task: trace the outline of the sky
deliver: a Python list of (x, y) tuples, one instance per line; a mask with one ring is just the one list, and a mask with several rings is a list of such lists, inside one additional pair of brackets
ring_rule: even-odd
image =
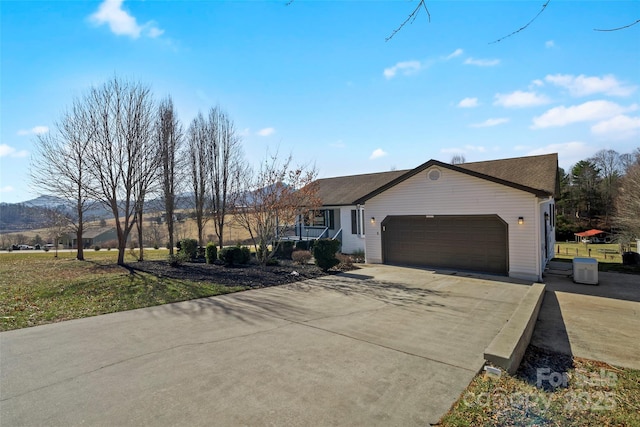
[(74, 100), (115, 76), (149, 85), (157, 101), (171, 94), (185, 129), (199, 111), (205, 113), (217, 104), (229, 114), (242, 138), (245, 157), (255, 165), (269, 153), (291, 154), (297, 163), (316, 166), (319, 178), (413, 168), (431, 159), (450, 162), (454, 155), (462, 155), (469, 162), (558, 152), (560, 166), (565, 169), (605, 148), (628, 154), (640, 145), (640, 24), (618, 31), (593, 31), (622, 27), (640, 19), (640, 1), (585, 1), (551, 0), (545, 10), (525, 29), (505, 39), (537, 15), (544, 1), (426, 1), (431, 18), (422, 10), (390, 40), (386, 40), (416, 7), (417, 1), (296, 0), (262, 1), (6, 1), (0, 1), (0, 202), (14, 203), (38, 197), (39, 191), (30, 184), (29, 171), (39, 165), (33, 147), (38, 134), (55, 131), (57, 121)]

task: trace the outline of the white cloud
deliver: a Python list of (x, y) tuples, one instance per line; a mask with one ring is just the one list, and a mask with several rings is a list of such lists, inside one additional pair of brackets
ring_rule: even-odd
[(335, 148), (339, 148), (341, 149), (346, 147), (346, 145), (342, 140), (338, 140), (330, 144), (330, 146)]
[(545, 42), (545, 47), (547, 48), (551, 48), (555, 47), (555, 44), (553, 40), (549, 40)]
[(6, 144), (0, 144), (0, 157), (4, 157), (19, 158), (27, 157), (29, 154), (29, 152), (25, 150), (21, 150), (19, 151), (14, 148)]
[(592, 126), (591, 129), (592, 133), (614, 139), (625, 139), (633, 137), (640, 133), (640, 117), (630, 117), (626, 115), (618, 115), (610, 119), (599, 122)]
[(0, 193), (6, 193), (14, 191), (14, 188), (12, 186), (8, 185), (9, 186), (0, 187)]
[(246, 137), (250, 135), (250, 129), (248, 128), (244, 128), (238, 132), (238, 135), (242, 137)]
[(538, 79), (532, 81), (532, 86), (537, 87), (541, 87), (545, 84), (544, 83), (542, 80)]
[(380, 158), (385, 156), (389, 154), (383, 150), (384, 149), (379, 148), (375, 150), (374, 150), (370, 156), (369, 159), (372, 160)]
[(129, 36), (133, 38), (138, 38), (142, 34), (152, 38), (156, 38), (164, 33), (164, 30), (157, 27), (156, 23), (150, 21), (143, 25), (138, 24), (136, 18), (121, 8), (124, 0), (104, 0), (99, 6), (97, 11), (89, 17), (90, 21), (99, 26), (107, 24), (112, 32), (117, 35), (122, 35)]
[(464, 53), (463, 49), (459, 48), (453, 52), (447, 56), (446, 56), (445, 60), (449, 60), (459, 56), (463, 54)]
[(483, 122), (469, 125), (472, 127), (478, 128), (483, 127), (491, 127), (500, 125), (509, 122), (509, 118), (490, 118)]
[(422, 67), (421, 61), (413, 60), (411, 61), (407, 61), (399, 62), (393, 66), (385, 69), (383, 75), (388, 79), (394, 78), (399, 71), (404, 75), (409, 75), (417, 73)]
[(508, 108), (518, 108), (542, 105), (549, 103), (550, 101), (546, 96), (538, 94), (534, 92), (515, 91), (508, 94), (496, 94), (494, 104)]
[(473, 98), (468, 97), (463, 99), (458, 103), (458, 107), (463, 108), (473, 108), (478, 106), (478, 99), (474, 97), (475, 98)]
[(526, 153), (527, 156), (531, 156), (538, 155), (558, 153), (560, 166), (566, 169), (579, 161), (589, 157), (595, 153), (596, 149), (580, 141), (571, 141), (571, 142), (551, 144), (546, 146), (537, 148)]
[(256, 133), (257, 135), (262, 136), (264, 137), (269, 136), (275, 133), (275, 129), (271, 127), (267, 127), (260, 130)]
[(147, 35), (151, 38), (156, 38), (162, 35), (165, 31), (156, 27), (155, 24), (152, 24), (149, 28)]
[(638, 109), (638, 104), (633, 104), (628, 107), (624, 107), (618, 104), (608, 101), (602, 100), (596, 101), (589, 101), (579, 105), (568, 107), (563, 106), (555, 107), (547, 111), (540, 116), (534, 118), (532, 128), (535, 129), (551, 127), (559, 127), (578, 122), (604, 120), (630, 111), (634, 111)]
[(560, 87), (567, 89), (572, 96), (579, 97), (593, 94), (600, 93), (612, 96), (629, 96), (638, 88), (634, 86), (626, 86), (620, 82), (612, 75), (606, 75), (602, 77), (589, 77), (582, 74), (578, 76), (564, 74), (555, 74), (544, 77), (546, 81)]
[(468, 65), (472, 65), (484, 67), (496, 66), (500, 63), (500, 59), (475, 59), (470, 57), (470, 58), (465, 59), (464, 64)]
[(49, 130), (50, 129), (46, 126), (39, 125), (32, 128), (28, 130), (19, 130), (16, 135), (22, 136), (36, 134), (43, 134), (48, 132)]

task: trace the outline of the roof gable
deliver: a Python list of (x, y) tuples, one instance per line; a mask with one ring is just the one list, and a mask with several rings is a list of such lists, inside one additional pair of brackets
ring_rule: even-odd
[(362, 204), (367, 200), (424, 171), (432, 166), (436, 166), (455, 171), (517, 189), (528, 192), (540, 197), (553, 196), (559, 193), (559, 182), (557, 160), (557, 153), (548, 155), (534, 156), (452, 165), (435, 160), (431, 160), (399, 176), (367, 194), (355, 200), (354, 204)]

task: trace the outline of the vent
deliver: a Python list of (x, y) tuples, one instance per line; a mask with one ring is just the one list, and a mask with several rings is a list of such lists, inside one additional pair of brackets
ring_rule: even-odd
[(440, 171), (436, 169), (434, 169), (428, 172), (428, 176), (429, 180), (434, 181), (438, 181), (436, 180), (440, 179), (441, 175)]

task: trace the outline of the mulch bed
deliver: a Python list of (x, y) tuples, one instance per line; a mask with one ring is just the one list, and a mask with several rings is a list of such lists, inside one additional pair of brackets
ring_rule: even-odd
[(252, 264), (229, 267), (217, 264), (195, 263), (188, 262), (178, 266), (171, 266), (168, 261), (145, 261), (129, 264), (128, 268), (134, 272), (138, 271), (148, 273), (160, 277), (214, 283), (229, 286), (240, 286), (254, 288), (270, 287), (327, 275), (316, 266), (309, 264), (302, 265), (294, 264), (289, 261), (283, 261), (277, 266), (264, 266)]

